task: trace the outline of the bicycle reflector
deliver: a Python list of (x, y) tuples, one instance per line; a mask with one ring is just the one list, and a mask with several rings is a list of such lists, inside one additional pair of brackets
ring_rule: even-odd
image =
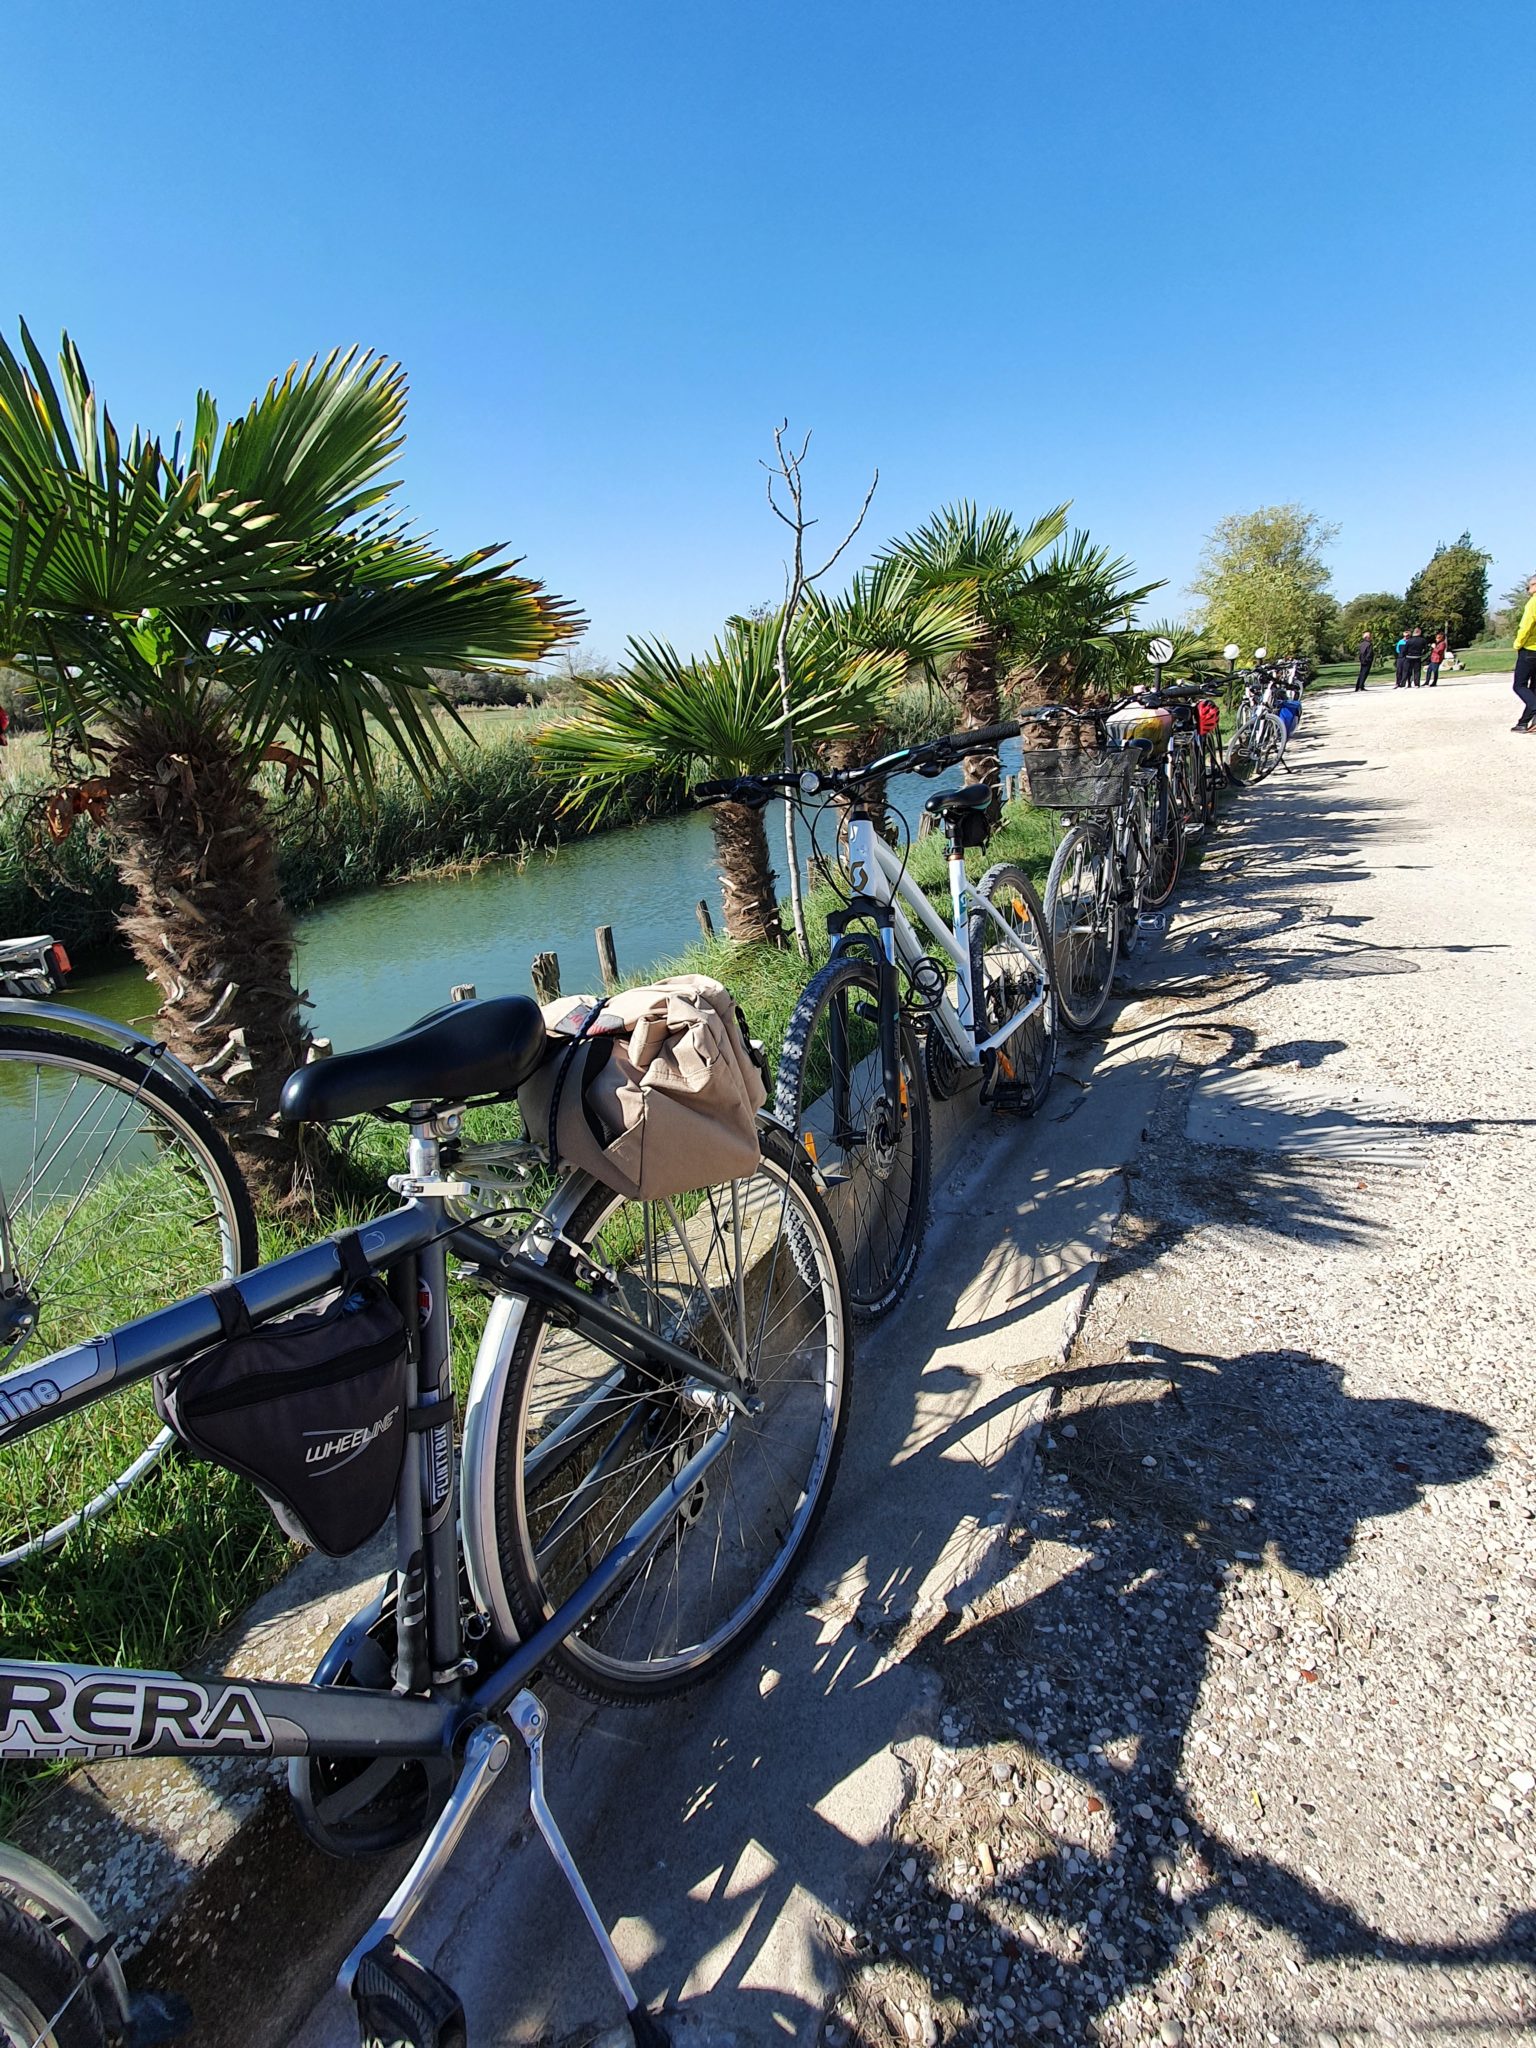
[(1210, 736), (1219, 732), (1220, 720), (1220, 711), (1218, 706), (1209, 700), (1200, 700), (1197, 706), (1198, 731), (1201, 736)]

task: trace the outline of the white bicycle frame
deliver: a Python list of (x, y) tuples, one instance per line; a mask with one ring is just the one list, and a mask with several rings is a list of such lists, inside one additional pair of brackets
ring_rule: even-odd
[(854, 814), (847, 825), (844, 866), (855, 892), (891, 909), (893, 923), (880, 934), (891, 965), (899, 958), (909, 969), (929, 951), (920, 941), (916, 926), (920, 924), (955, 971), (955, 1002), (947, 991), (934, 1006), (932, 1015), (958, 1057), (969, 1067), (979, 1066), (984, 1055), (1006, 1041), (1048, 999), (1045, 985), (1000, 1027), (983, 1039), (977, 1038), (976, 1003), (970, 948), (966, 938), (968, 917), (974, 909), (985, 911), (1009, 946), (1028, 956), (1015, 931), (968, 883), (962, 852), (952, 848), (947, 865), (954, 929), (948, 928), (908, 872), (901, 857), (878, 833), (871, 817)]

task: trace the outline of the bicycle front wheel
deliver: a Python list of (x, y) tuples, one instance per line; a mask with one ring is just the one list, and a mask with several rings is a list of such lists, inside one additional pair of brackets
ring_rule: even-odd
[(926, 1229), (931, 1161), (930, 1117), (921, 1056), (912, 1023), (903, 1013), (897, 1023), (899, 1081), (896, 1100), (888, 1100), (880, 1053), (880, 997), (876, 969), (864, 959), (834, 959), (807, 984), (787, 1030), (779, 1063), (775, 1113), (814, 1163), (843, 1254), (852, 1311), (862, 1318), (876, 1318), (892, 1309), (911, 1283)]
[[(258, 1258), (254, 1215), (238, 1167), (217, 1128), (169, 1079), (135, 1058), (66, 1033), (0, 1024), (0, 1369), (8, 1370), (151, 1312), (253, 1266)], [(170, 1436), (159, 1427), (149, 1387), (141, 1386), (24, 1438), (0, 1454), (0, 1570), (62, 1542), (74, 1529), (108, 1509), (161, 1456)]]
[(96, 1994), (71, 1951), (45, 1926), (8, 1898), (0, 1898), (0, 2048), (106, 2048), (106, 2034)]
[(597, 1569), (696, 1454), (725, 1425), (730, 1438), (642, 1560), (551, 1659), (551, 1668), (571, 1687), (594, 1698), (630, 1704), (690, 1688), (742, 1648), (780, 1600), (820, 1518), (841, 1451), (848, 1401), (850, 1359), (841, 1258), (831, 1222), (787, 1134), (764, 1126), (760, 1166), (752, 1177), (664, 1202), (632, 1203), (595, 1184), (581, 1198), (550, 1257), (551, 1266), (740, 1383), (751, 1412), (724, 1412), (702, 1383), (673, 1384), (622, 1360), (602, 1337), (527, 1306), (515, 1344), (494, 1440), (495, 1525), (502, 1585), (518, 1635), (526, 1640)]
[(1098, 1018), (1109, 996), (1116, 963), (1120, 913), (1114, 886), (1113, 862), (1107, 833), (1098, 828), (1080, 823), (1069, 830), (1057, 848), (1048, 877), (1044, 905), (1045, 924), (1050, 933), (1057, 1000), (1063, 1020), (1072, 1030), (1087, 1031)]
[(967, 920), (979, 1044), (998, 1036), (1014, 1017), (1020, 1019), (992, 1048), (998, 1079), (993, 1098), (1031, 1115), (1045, 1099), (1054, 1073), (1057, 1040), (1056, 999), (1051, 963), (1052, 949), (1044, 913), (1029, 879), (1021, 867), (1001, 863), (985, 873), (975, 892), (978, 902)]
[(1183, 865), (1185, 838), (1180, 810), (1166, 773), (1161, 773), (1149, 795), (1150, 853), (1141, 901), (1146, 909), (1159, 911), (1171, 898)]

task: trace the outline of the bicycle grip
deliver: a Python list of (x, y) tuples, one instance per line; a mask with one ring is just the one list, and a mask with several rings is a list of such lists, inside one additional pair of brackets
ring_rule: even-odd
[(948, 735), (944, 743), (965, 752), (973, 752), (980, 748), (994, 747), (1004, 741), (1019, 736), (1021, 729), (1019, 721), (1009, 721), (957, 732)]

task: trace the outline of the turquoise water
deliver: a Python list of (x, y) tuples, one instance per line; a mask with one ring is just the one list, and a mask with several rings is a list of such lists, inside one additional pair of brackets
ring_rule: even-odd
[[(677, 956), (699, 935), (694, 904), (707, 899), (718, 930), (724, 926), (709, 818), (697, 812), (576, 840), (519, 868), (505, 861), (475, 872), (410, 882), (341, 900), (299, 921), (297, 980), (311, 1001), (310, 1027), (342, 1051), (387, 1036), (447, 1001), (454, 984), (472, 982), (480, 995), (528, 991), (534, 954), (556, 951), (566, 994), (601, 986), (593, 928), (612, 925), (621, 973), (646, 971)], [(67, 1001), (118, 1020), (147, 1022), (157, 1004), (155, 990), (132, 968), (73, 978)], [(915, 826), (924, 797), (961, 780), (958, 768), (936, 782), (908, 776), (892, 782), (891, 801)], [(770, 847), (782, 885), (785, 850), (781, 806), (767, 812)], [(1004, 749), (1005, 768), (1017, 767), (1017, 743)]]

